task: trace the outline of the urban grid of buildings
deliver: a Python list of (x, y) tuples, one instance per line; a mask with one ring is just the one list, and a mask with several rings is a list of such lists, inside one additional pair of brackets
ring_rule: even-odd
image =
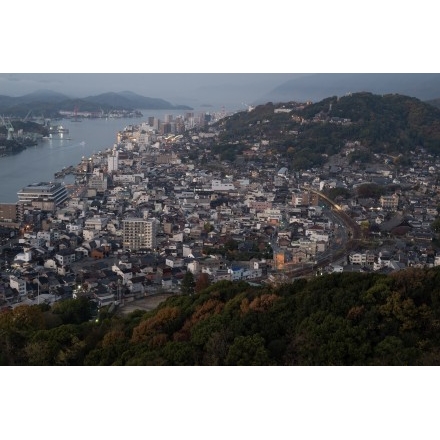
[[(10, 247), (10, 238), (15, 237), (14, 246), (21, 248), (12, 261), (1, 261), (3, 280), (0, 284), (0, 307), (88, 295), (101, 305), (130, 301), (159, 292), (179, 292), (184, 273), (207, 274), (212, 282), (221, 280), (244, 281), (257, 284), (283, 282), (300, 275), (305, 269), (316, 275), (325, 272), (360, 271), (395, 271), (410, 266), (432, 266), (440, 264), (440, 259), (430, 246), (433, 236), (430, 226), (438, 216), (439, 184), (437, 179), (440, 163), (422, 150), (413, 154), (411, 167), (396, 170), (388, 157), (376, 155), (379, 164), (363, 167), (357, 163), (349, 164), (348, 154), (361, 145), (355, 140), (346, 143), (344, 150), (323, 167), (302, 172), (290, 169), (280, 156), (271, 156), (272, 160), (261, 160), (270, 148), (270, 141), (257, 138), (247, 141), (247, 149), (237, 157), (233, 168), (211, 152), (211, 147), (220, 133), (212, 123), (227, 115), (223, 113), (197, 116), (190, 113), (180, 117), (166, 116), (163, 121), (153, 118), (137, 126), (131, 125), (117, 133), (115, 146), (86, 159), (68, 170), (76, 175), (76, 185), (65, 186), (56, 181), (32, 184), (20, 190), (16, 204), (0, 204), (0, 223), (4, 248)], [(364, 183), (399, 184), (399, 189), (392, 195), (365, 199), (354, 197), (348, 201), (329, 204), (319, 195), (327, 188), (355, 188)], [(350, 247), (345, 245), (351, 240), (352, 224), (362, 232), (367, 229), (377, 244), (374, 248)], [(237, 256), (249, 256), (243, 260), (227, 258), (225, 250), (232, 242)], [(391, 234), (397, 238), (391, 246), (384, 238)]]

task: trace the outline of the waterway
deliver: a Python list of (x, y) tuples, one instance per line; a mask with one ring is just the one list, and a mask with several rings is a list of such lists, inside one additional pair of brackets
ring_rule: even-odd
[[(143, 117), (135, 118), (84, 119), (80, 122), (75, 122), (71, 120), (53, 121), (52, 125), (58, 124), (70, 130), (62, 138), (55, 134), (51, 140), (43, 140), (37, 145), (14, 155), (0, 157), (0, 203), (15, 203), (18, 199), (17, 192), (25, 186), (34, 183), (54, 181), (54, 173), (66, 167), (80, 163), (82, 157), (89, 157), (94, 154), (112, 147), (116, 142), (116, 133), (128, 125), (135, 125), (147, 121), (149, 116), (161, 118), (166, 114), (171, 114), (175, 115), (184, 114), (183, 110), (176, 111), (164, 110), (142, 110)], [(73, 180), (72, 176), (66, 176), (63, 181), (70, 184)]]

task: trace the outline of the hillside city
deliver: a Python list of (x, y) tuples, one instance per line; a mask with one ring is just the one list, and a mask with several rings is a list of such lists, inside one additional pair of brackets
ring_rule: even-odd
[[(224, 160), (214, 147), (221, 136), (226, 113), (167, 117), (162, 121), (154, 117), (139, 125), (130, 125), (117, 133), (114, 146), (58, 173), (55, 178), (74, 173), (77, 183), (65, 186), (49, 175), (47, 181), (20, 189), (16, 204), (0, 203), (1, 251), (0, 307), (9, 308), (24, 304), (52, 303), (62, 299), (88, 296), (100, 306), (121, 307), (136, 300), (161, 293), (181, 293), (184, 277), (189, 271), (197, 281), (202, 274), (212, 283), (222, 280), (245, 281), (251, 284), (281, 284), (300, 277), (314, 277), (336, 272), (372, 272), (389, 273), (411, 267), (431, 267), (440, 265), (440, 256), (436, 252), (436, 222), (440, 203), (438, 175), (440, 160), (415, 144), (408, 166), (388, 154), (374, 153), (374, 162), (350, 161), (350, 155), (364, 147), (358, 139), (347, 140), (337, 154), (328, 157), (324, 165), (300, 171), (290, 168), (284, 156), (271, 149), (271, 140), (258, 135), (240, 141), (241, 151), (231, 160)], [(301, 123), (350, 124), (350, 120), (341, 118), (324, 119), (319, 114)], [(281, 105), (273, 110), (297, 118), (294, 108)], [(377, 194), (376, 187), (394, 188), (393, 193)], [(257, 122), (271, 125), (270, 120)]]

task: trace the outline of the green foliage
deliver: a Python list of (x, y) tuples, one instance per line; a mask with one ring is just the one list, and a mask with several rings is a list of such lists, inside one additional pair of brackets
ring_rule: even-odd
[(376, 198), (376, 199), (385, 194), (385, 190), (382, 186), (372, 183), (367, 183), (365, 184), (359, 185), (356, 189), (357, 196), (363, 198)]
[(352, 164), (358, 161), (358, 162), (363, 163), (369, 163), (373, 161), (373, 155), (371, 151), (365, 150), (356, 150), (349, 154), (349, 163)]
[(341, 198), (346, 199), (350, 198), (352, 195), (351, 191), (349, 189), (338, 187), (334, 187), (336, 188), (326, 188), (325, 191), (325, 195), (332, 200), (336, 200), (337, 198)]
[[(263, 138), (269, 140), (274, 153), (280, 154), (290, 161), (291, 168), (299, 170), (321, 165), (325, 160), (323, 154), (331, 155), (340, 152), (346, 141), (359, 141), (367, 149), (354, 151), (350, 157), (351, 162), (358, 160), (362, 162), (371, 161), (373, 153), (384, 153), (399, 156), (397, 162), (408, 163), (408, 153), (417, 146), (425, 147), (430, 153), (436, 154), (440, 153), (440, 109), (414, 98), (397, 94), (379, 95), (363, 92), (341, 97), (330, 97), (292, 113), (307, 120), (308, 124), (301, 124), (298, 119), (286, 113), (274, 113), (275, 106), (271, 102), (257, 107), (252, 111), (237, 113), (217, 123), (223, 128), (222, 140), (215, 150), (215, 154), (221, 154), (222, 158), (232, 160), (245, 148), (244, 144)], [(330, 118), (349, 119), (350, 123), (333, 123)]]
[(440, 233), (440, 218), (436, 218), (438, 219), (434, 220), (432, 224), (431, 223), (431, 228), (434, 232), (439, 233)]
[(181, 284), (181, 293), (184, 295), (191, 295), (194, 293), (196, 284), (195, 281), (194, 276), (191, 271), (187, 271), (185, 274)]
[[(0, 362), (5, 365), (434, 365), (440, 365), (440, 269), (409, 269), (389, 275), (356, 273), (328, 275), (307, 280), (299, 280), (276, 287), (256, 288), (244, 282), (221, 281), (205, 288), (195, 295), (177, 295), (164, 302), (155, 310), (147, 312), (137, 311), (125, 317), (112, 316), (99, 323), (90, 321), (66, 324), (61, 322), (81, 321), (78, 302), (62, 303), (44, 312), (38, 307), (23, 307), (0, 314)], [(57, 322), (46, 319), (48, 312), (63, 319)]]
[(88, 321), (92, 316), (92, 306), (88, 298), (85, 297), (81, 297), (77, 299), (70, 299), (58, 302), (53, 306), (53, 313), (60, 315), (63, 323), (68, 324), (79, 324), (83, 322)]
[(235, 338), (233, 343), (230, 347), (226, 359), (226, 365), (250, 366), (255, 365), (269, 365), (270, 362), (268, 353), (265, 347), (265, 341), (259, 334), (255, 334), (251, 336), (239, 336)]
[(240, 154), (247, 148), (243, 145), (233, 144), (219, 144), (212, 147), (212, 153), (215, 155), (219, 155), (221, 160), (233, 162), (236, 158)]

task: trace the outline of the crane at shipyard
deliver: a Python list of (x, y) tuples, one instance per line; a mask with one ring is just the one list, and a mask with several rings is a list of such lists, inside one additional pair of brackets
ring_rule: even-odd
[(14, 129), (10, 121), (5, 119), (3, 116), (0, 116), (0, 126), (5, 126), (5, 127), (7, 131), (7, 140), (12, 140), (13, 138)]

